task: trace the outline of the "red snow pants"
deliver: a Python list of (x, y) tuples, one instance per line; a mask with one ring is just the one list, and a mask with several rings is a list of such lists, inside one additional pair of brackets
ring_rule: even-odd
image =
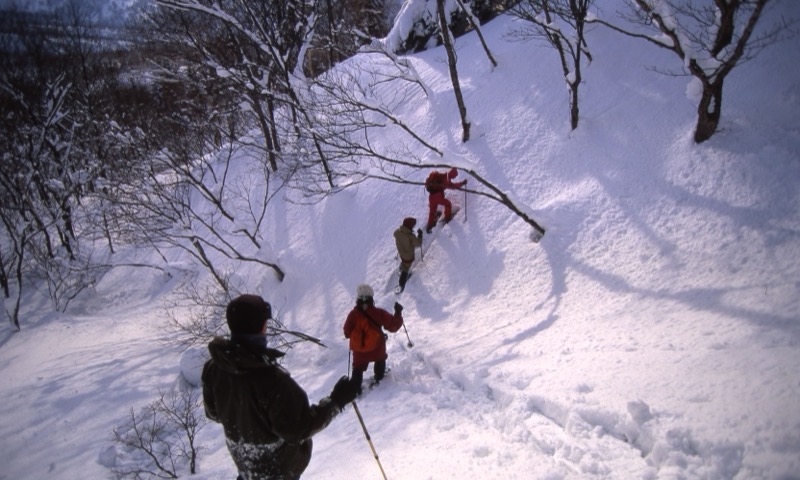
[(436, 213), (440, 205), (444, 206), (444, 218), (446, 219), (451, 217), (452, 213), (452, 204), (445, 196), (444, 191), (440, 192), (432, 193), (429, 196), (429, 214), (427, 226), (431, 227), (435, 224), (436, 218)]

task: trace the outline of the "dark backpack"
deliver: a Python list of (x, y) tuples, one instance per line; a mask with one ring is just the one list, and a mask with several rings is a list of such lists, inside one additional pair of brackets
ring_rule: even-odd
[(425, 182), (425, 188), (429, 193), (433, 193), (440, 192), (444, 190), (445, 178), (445, 174), (435, 171), (430, 173)]
[(356, 324), (350, 335), (350, 349), (355, 352), (371, 352), (378, 348), (380, 338), (384, 335), (379, 325), (366, 314), (363, 310), (359, 310), (359, 315), (356, 316)]

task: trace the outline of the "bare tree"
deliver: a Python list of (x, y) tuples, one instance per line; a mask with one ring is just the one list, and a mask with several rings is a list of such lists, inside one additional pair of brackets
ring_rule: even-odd
[(262, 249), (268, 241), (260, 234), (269, 202), (283, 187), (283, 181), (272, 174), (268, 166), (256, 155), (249, 158), (253, 166), (249, 171), (234, 176), (231, 166), (236, 152), (238, 162), (248, 161), (247, 151), (231, 145), (211, 156), (201, 155), (210, 139), (184, 138), (182, 151), (165, 151), (139, 172), (141, 179), (139, 183), (120, 187), (112, 193), (118, 214), (126, 219), (121, 224), (119, 234), (140, 245), (149, 245), (155, 248), (176, 247), (188, 253), (213, 276), (220, 288), (227, 292), (230, 286), (226, 279), (226, 271), (239, 262), (262, 265), (272, 270), (280, 281), (286, 274), (277, 264), (263, 258)]
[[(9, 146), (0, 165), (0, 196), (4, 200), (0, 210), (4, 227), (2, 231), (6, 255), (15, 274), (16, 290), (15, 308), (10, 313), (12, 323), (19, 329), (18, 308), (25, 278), (32, 274), (46, 276), (62, 265), (66, 268), (79, 257), (75, 207), (80, 200), (87, 183), (77, 174), (89, 172), (74, 161), (76, 157), (71, 148), (76, 124), (67, 107), (70, 86), (61, 75), (45, 87), (41, 97), (26, 94), (24, 89), (5, 78), (0, 80), (0, 95), (4, 94), (12, 108), (7, 112), (18, 124), (6, 132)], [(50, 283), (51, 294), (58, 300), (60, 282)]]
[(202, 407), (202, 400), (198, 390), (186, 388), (181, 390), (177, 394), (167, 395), (161, 395), (157, 404), (158, 411), (166, 417), (168, 423), (174, 425), (176, 431), (180, 432), (175, 442), (178, 456), (186, 460), (188, 464), (189, 474), (197, 474), (197, 460), (201, 449), (196, 442), (197, 435), (207, 423)]
[[(313, 128), (322, 140), (322, 147), (335, 167), (337, 183), (343, 187), (355, 185), (371, 177), (372, 166), (390, 165), (396, 167), (419, 165), (424, 162), (413, 152), (419, 147), (436, 157), (442, 157), (442, 151), (417, 132), (395, 112), (421, 91), (428, 96), (431, 92), (416, 73), (411, 63), (394, 55), (384, 48), (380, 42), (375, 42), (361, 52), (369, 61), (342, 64), (314, 79), (303, 93), (304, 101), (318, 110)], [(296, 175), (292, 186), (310, 199), (317, 199), (336, 191), (327, 188), (321, 173), (307, 167), (301, 175)], [(373, 136), (391, 130), (397, 130), (390, 148), (376, 145)]]
[(352, 57), (361, 46), (370, 44), (374, 38), (382, 38), (388, 31), (389, 26), (384, 20), (385, 0), (321, 0), (317, 9), (317, 17), (313, 31), (313, 38), (309, 39), (307, 52), (304, 59), (303, 71), (310, 77), (316, 77), (341, 61)]
[[(226, 79), (242, 77), (241, 86), (258, 85), (263, 93), (285, 107), (275, 109), (275, 123), (282, 142), (278, 174), (312, 200), (371, 178), (410, 183), (405, 178), (413, 171), (432, 168), (436, 166), (415, 153), (421, 145), (424, 152), (432, 152), (435, 157), (442, 157), (441, 150), (418, 134), (395, 113), (414, 88), (421, 88), (427, 96), (431, 93), (415, 73), (410, 63), (379, 47), (380, 42), (375, 42), (361, 51), (374, 56), (376, 63), (354, 62), (310, 79), (294, 75), (274, 61), (277, 70), (271, 71), (273, 59), (267, 54), (257, 63), (249, 62), (248, 67), (264, 73), (251, 78), (242, 75), (244, 66), (221, 62), (223, 58), (258, 58), (249, 50), (241, 49), (244, 39), (253, 44), (253, 51), (265, 52), (280, 51), (260, 33), (248, 30), (256, 23), (241, 22), (234, 26), (231, 4), (202, 2), (198, 0), (159, 0), (160, 4), (174, 10), (212, 16), (226, 28), (236, 31), (237, 43), (227, 43), (233, 50), (221, 49), (213, 55), (208, 54), (210, 47), (199, 53), (213, 72), (221, 72)], [(373, 138), (377, 131), (397, 128), (402, 135), (387, 149), (377, 146)], [(205, 258), (214, 251), (200, 235), (190, 241), (198, 261), (209, 266), (200, 249), (206, 252)], [(286, 82), (280, 84), (281, 88), (271, 88), (269, 83), (252, 81), (265, 75), (281, 76), (286, 74)], [(219, 284), (224, 285), (225, 271), (218, 271)], [(188, 50), (196, 50), (201, 43), (189, 43)], [(178, 217), (157, 216), (168, 223)], [(518, 213), (524, 211), (508, 200)], [(388, 88), (394, 93), (390, 96), (384, 94)]]
[(577, 128), (579, 121), (579, 88), (582, 81), (582, 65), (584, 56), (590, 61), (592, 60), (585, 37), (588, 11), (594, 0), (523, 0), (510, 11), (516, 16), (530, 23), (530, 27), (518, 28), (512, 35), (525, 39), (532, 38), (541, 38), (556, 50), (560, 61), (564, 78), (570, 92), (570, 121), (573, 130)]
[[(336, 164), (338, 171), (346, 173), (350, 181), (347, 185), (354, 185), (370, 179), (401, 184), (422, 186), (424, 182), (412, 180), (416, 173), (434, 168), (449, 168), (454, 166), (443, 160), (443, 152), (416, 132), (393, 112), (421, 90), (428, 98), (434, 94), (416, 73), (411, 63), (385, 49), (379, 41), (361, 53), (371, 56), (370, 60), (348, 65), (343, 65), (319, 77), (310, 91), (312, 103), (329, 113), (325, 117), (336, 121), (318, 125), (331, 159), (343, 159)], [(467, 191), (500, 203), (532, 227), (534, 231), (532, 238), (537, 242), (546, 230), (511, 196), (475, 170), (465, 170), (480, 186)], [(393, 135), (392, 150), (381, 149), (370, 139), (375, 133), (392, 127), (403, 133)], [(331, 192), (322, 189), (306, 192), (310, 195), (325, 195)], [(423, 154), (414, 154), (421, 146)], [(435, 160), (425, 159), (432, 155)], [(393, 95), (384, 95), (389, 90)], [(407, 143), (401, 141), (405, 136)]]
[[(404, 53), (412, 51), (421, 51), (436, 45), (441, 34), (440, 21), (438, 17), (438, 0), (405, 0), (396, 16), (393, 28), (387, 38), (394, 53)], [(486, 52), (492, 62), (491, 55), (483, 39), (479, 26), (504, 12), (520, 0), (446, 0), (444, 10), (448, 19), (448, 26), (453, 36), (457, 38), (473, 29), (477, 31)]]
[[(249, 290), (248, 286), (236, 284), (228, 277), (230, 287), (227, 292), (214, 285), (202, 285), (194, 277), (187, 280), (167, 299), (166, 314), (169, 319), (169, 330), (175, 334), (164, 340), (171, 345), (177, 345), (184, 349), (199, 346), (205, 346), (214, 337), (226, 335), (225, 312), (227, 305), (232, 299)], [(283, 351), (290, 349), (301, 342), (310, 342), (325, 347), (321, 340), (299, 331), (288, 329), (280, 319), (280, 308), (273, 304), (273, 317), (267, 324), (266, 336), (271, 347)]]
[(463, 97), (458, 76), (457, 63), (457, 53), (455, 50), (455, 42), (449, 27), (448, 15), (445, 9), (445, 0), (437, 0), (437, 12), (441, 36), (448, 59), (448, 64), (451, 81), (458, 108), (462, 126), (462, 141), (467, 142), (470, 138), (470, 122), (467, 115), (466, 106)]
[(117, 478), (132, 478), (138, 480), (157, 478), (177, 479), (182, 469), (187, 468), (190, 474), (195, 474), (200, 447), (196, 442), (197, 435), (207, 423), (205, 416), (202, 411), (202, 400), (197, 389), (179, 388), (168, 393), (160, 391), (160, 397), (137, 412), (131, 407), (127, 424), (114, 430), (114, 440), (126, 458), (115, 461), (112, 470)]
[(12, 303), (6, 302), (6, 314), (11, 324), (19, 331), (21, 327), (19, 319), (23, 282), (26, 277), (27, 270), (25, 266), (26, 256), (29, 249), (29, 244), (33, 235), (33, 229), (30, 224), (20, 221), (20, 218), (13, 209), (4, 208), (0, 210), (0, 219), (2, 223), (2, 243), (0, 243), (0, 253), (4, 258), (2, 264), (3, 274), (3, 293), (6, 299), (11, 299)]
[(112, 80), (120, 72), (111, 59), (115, 51), (102, 45), (103, 39), (91, 26), (77, 2), (70, 2), (63, 15), (31, 15), (18, 11), (4, 11), (2, 30), (7, 33), (1, 37), (0, 100), (4, 113), (0, 121), (2, 149), (0, 167), (0, 216), (2, 220), (0, 231), (3, 277), (7, 283), (3, 290), (4, 295), (17, 297), (7, 314), (18, 329), (19, 299), (27, 280), (43, 280), (57, 309), (63, 310), (80, 291), (92, 284), (102, 269), (96, 266), (89, 246), (102, 231), (103, 222), (96, 222), (90, 212), (95, 205), (95, 195), (103, 179), (122, 177), (114, 160), (124, 149), (126, 134), (115, 123), (109, 93), (116, 85)]
[(475, 30), (478, 36), (484, 50), (489, 60), (493, 67), (497, 67), (498, 63), (491, 52), (482, 33), (480, 26), (480, 21), (473, 12), (469, 4), (465, 4), (462, 0), (456, 0), (457, 3), (466, 16), (471, 28)]
[(780, 17), (764, 28), (758, 30), (759, 22), (768, 6), (779, 5), (781, 0), (706, 0), (701, 2), (686, 0), (626, 0), (630, 8), (630, 13), (624, 17), (634, 25), (640, 27), (639, 31), (615, 25), (600, 19), (594, 20), (626, 35), (647, 41), (661, 48), (674, 52), (682, 61), (682, 74), (688, 74), (696, 78), (702, 84), (702, 93), (697, 109), (698, 117), (694, 133), (694, 142), (701, 143), (712, 137), (718, 128), (722, 109), (724, 81), (736, 66), (755, 57), (761, 50), (795, 33), (793, 29), (797, 21)]
[[(157, 0), (158, 5), (175, 11), (178, 18), (201, 18), (217, 27), (213, 30), (226, 38), (221, 49), (213, 49), (205, 39), (203, 32), (190, 28), (184, 28), (181, 33), (202, 59), (202, 64), (228, 79), (249, 103), (256, 115), (269, 151), (291, 160), (296, 159), (298, 152), (307, 157), (314, 155), (314, 163), (320, 165), (327, 177), (330, 187), (334, 188), (333, 173), (320, 145), (321, 139), (311, 130), (307, 130), (310, 145), (305, 144), (292, 137), (300, 135), (303, 125), (313, 123), (311, 110), (300, 101), (292, 77), (302, 71), (301, 54), (311, 27), (310, 20), (313, 16), (315, 3), (308, 0), (283, 0), (268, 2), (257, 0), (214, 2), (203, 0)], [(283, 147), (293, 147), (294, 155)], [(276, 163), (272, 163), (273, 171), (277, 169)]]

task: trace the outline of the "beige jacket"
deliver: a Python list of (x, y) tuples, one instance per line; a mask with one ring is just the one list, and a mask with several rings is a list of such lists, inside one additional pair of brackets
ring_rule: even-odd
[(398, 253), (401, 259), (406, 262), (412, 262), (415, 258), (415, 249), (421, 246), (421, 240), (417, 237), (411, 229), (403, 225), (402, 225), (394, 232), (394, 236)]

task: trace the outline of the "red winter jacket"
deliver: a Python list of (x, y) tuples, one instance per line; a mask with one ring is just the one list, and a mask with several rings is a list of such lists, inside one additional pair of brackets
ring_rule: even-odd
[[(402, 314), (394, 315), (383, 309), (370, 305), (366, 305), (366, 312), (370, 318), (388, 331), (393, 333), (398, 331), (403, 326), (403, 321)], [(375, 350), (368, 352), (353, 352), (353, 363), (354, 367), (361, 366), (366, 367), (368, 363), (387, 359), (386, 345), (382, 330), (378, 346)], [(348, 315), (343, 328), (344, 336), (349, 339), (351, 334), (357, 323), (356, 317), (365, 315), (357, 305)], [(367, 323), (372, 324), (369, 320)]]
[(447, 173), (437, 172), (439, 180), (439, 186), (441, 187), (429, 192), (430, 195), (443, 194), (446, 189), (458, 189), (466, 185), (466, 180), (459, 182), (454, 182), (451, 180), (457, 176), (457, 172), (451, 171)]

